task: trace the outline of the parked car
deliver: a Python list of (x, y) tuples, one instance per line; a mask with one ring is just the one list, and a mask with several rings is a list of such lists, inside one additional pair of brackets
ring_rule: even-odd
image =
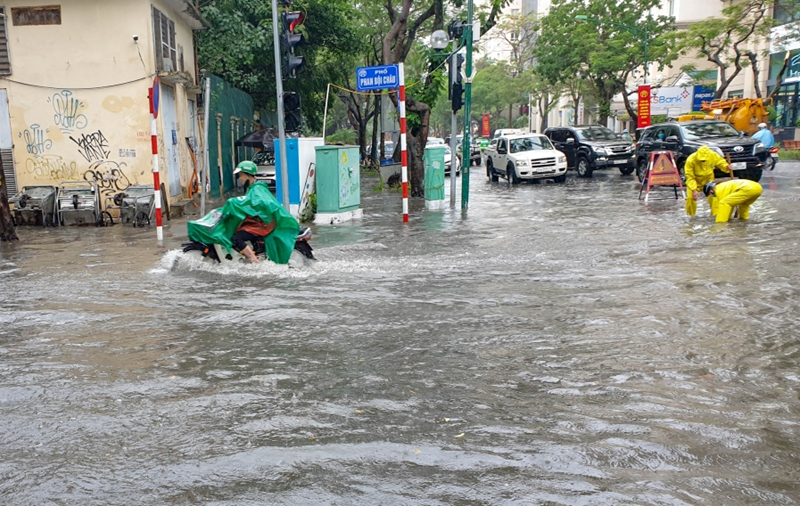
[(496, 182), (500, 176), (504, 177), (512, 184), (517, 184), (523, 180), (553, 179), (556, 183), (566, 181), (567, 159), (564, 154), (556, 150), (550, 141), (546, 136), (538, 134), (524, 134), (500, 137), (492, 140), (488, 148), (483, 152), (486, 158), (487, 176), (491, 181)]
[(568, 166), (577, 170), (578, 176), (583, 177), (592, 177), (594, 170), (617, 167), (624, 176), (633, 173), (636, 167), (635, 162), (635, 147), (632, 143), (618, 139), (612, 131), (605, 127), (597, 125), (590, 126), (554, 127), (546, 129), (544, 133), (553, 143), (556, 149), (566, 154)]
[[(470, 138), (470, 164), (480, 165), (482, 160), (481, 153), (480, 140), (476, 138)], [(463, 143), (461, 139), (457, 147), (459, 156), (463, 161)]]
[(274, 151), (270, 150), (262, 150), (253, 156), (252, 161), (256, 164), (257, 168), (256, 180), (266, 182), (271, 191), (275, 192), (276, 186), (276, 172)]
[[(745, 136), (726, 122), (714, 120), (695, 120), (686, 122), (674, 122), (657, 124), (646, 128), (641, 132), (636, 147), (637, 176), (641, 182), (651, 155), (655, 151), (672, 151), (682, 175), (686, 158), (702, 146), (706, 145), (729, 159), (735, 176), (757, 182), (761, 179), (766, 160), (769, 154), (763, 143)], [(724, 174), (717, 170), (717, 176), (721, 178)]]

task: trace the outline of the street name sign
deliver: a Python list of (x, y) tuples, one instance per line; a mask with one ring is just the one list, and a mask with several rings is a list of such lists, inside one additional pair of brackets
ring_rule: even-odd
[(393, 88), (398, 88), (400, 84), (398, 65), (380, 65), (382, 66), (362, 67), (356, 68), (356, 75), (357, 91), (362, 92), (374, 91)]

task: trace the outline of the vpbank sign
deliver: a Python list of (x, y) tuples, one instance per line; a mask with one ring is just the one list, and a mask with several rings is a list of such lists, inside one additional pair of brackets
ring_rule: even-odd
[(708, 101), (713, 100), (714, 94), (714, 89), (704, 86), (689, 86), (685, 87), (665, 87), (653, 89), (651, 100), (651, 115), (676, 115), (676, 113), (687, 113), (694, 110), (699, 110), (703, 101)]

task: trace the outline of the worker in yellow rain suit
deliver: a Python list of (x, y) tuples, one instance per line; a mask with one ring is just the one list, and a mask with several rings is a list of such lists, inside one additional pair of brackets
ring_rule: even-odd
[[(714, 169), (717, 168), (725, 172), (730, 172), (729, 166), (725, 159), (720, 155), (706, 146), (701, 146), (698, 150), (687, 158), (684, 168), (685, 179), (685, 183), (687, 190), (692, 193), (686, 198), (686, 211), (689, 216), (695, 216), (697, 205), (697, 201), (700, 196), (703, 189), (704, 185), (714, 180)], [(712, 198), (708, 197), (709, 206), (712, 206), (712, 217), (715, 213), (712, 204)]]
[(716, 222), (720, 223), (729, 221), (734, 207), (739, 206), (739, 218), (746, 221), (749, 217), (749, 206), (761, 196), (763, 190), (761, 184), (748, 180), (737, 179), (719, 183), (711, 182), (704, 185), (703, 192), (712, 201), (712, 209), (716, 211)]

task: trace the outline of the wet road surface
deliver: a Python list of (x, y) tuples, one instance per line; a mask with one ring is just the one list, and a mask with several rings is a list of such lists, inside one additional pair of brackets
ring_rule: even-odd
[(473, 169), (468, 217), (457, 210), (423, 212), (421, 202), (411, 202), (411, 224), (401, 225), (399, 193), (373, 191), (378, 181), (366, 178), (362, 185), (362, 223), (314, 228), (318, 263), (303, 270), (265, 264), (224, 268), (195, 262), (176, 252), (185, 235), (185, 223), (173, 222), (166, 231), (166, 254), (155, 249), (154, 229), (110, 228), (19, 229), (22, 243), (0, 248), (0, 505), (312, 505), (716, 505), (797, 504), (800, 500), (800, 368), (799, 305), (800, 164), (783, 163), (763, 177), (764, 195), (752, 208), (750, 223), (713, 224), (703, 202), (692, 220), (674, 200), (637, 201), (635, 179), (605, 171), (586, 181), (570, 175), (566, 184), (520, 185), (489, 183), (479, 169)]

